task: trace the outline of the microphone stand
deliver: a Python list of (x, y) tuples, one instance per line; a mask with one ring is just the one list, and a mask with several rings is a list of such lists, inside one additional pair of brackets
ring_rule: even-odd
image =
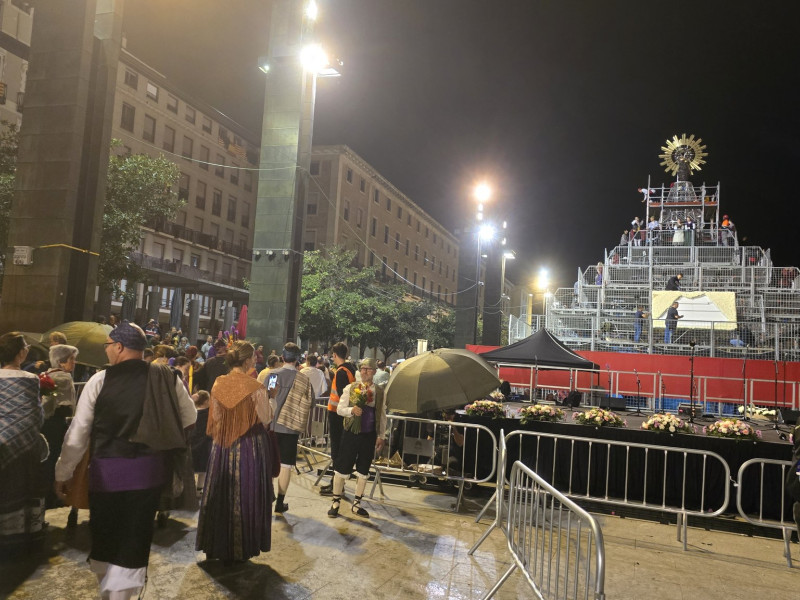
[(690, 357), (690, 414), (689, 423), (694, 425), (694, 357), (696, 342), (693, 340), (689, 343), (691, 352)]
[(641, 407), (641, 391), (640, 393), (641, 384), (637, 369), (635, 371), (637, 387), (637, 398), (636, 409), (635, 416), (642, 416)]
[(746, 390), (747, 389), (746, 382), (746, 358), (744, 358), (742, 368), (742, 397), (744, 412), (744, 416), (743, 421), (750, 421), (749, 413), (749, 409)]

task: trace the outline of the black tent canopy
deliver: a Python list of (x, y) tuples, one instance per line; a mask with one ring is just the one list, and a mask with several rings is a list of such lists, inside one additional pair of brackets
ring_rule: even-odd
[(532, 335), (513, 344), (480, 354), (487, 361), (507, 364), (534, 365), (539, 369), (558, 368), (571, 368), (589, 370), (594, 370), (600, 367), (591, 361), (578, 355), (563, 344), (548, 331), (543, 328)]

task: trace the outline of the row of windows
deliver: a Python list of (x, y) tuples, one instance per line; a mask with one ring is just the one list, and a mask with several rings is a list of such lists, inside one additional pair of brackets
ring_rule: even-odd
[[(134, 133), (136, 107), (123, 102), (120, 122), (120, 128)], [(155, 118), (145, 113), (142, 134), (142, 138), (149, 143), (155, 143), (157, 123)], [(164, 125), (162, 146), (165, 151), (175, 153), (176, 130), (168, 125)], [(206, 146), (200, 144), (198, 166), (202, 169), (208, 171), (210, 160), (210, 149)], [(193, 159), (194, 140), (184, 134), (182, 143), (181, 154), (184, 158)], [(216, 162), (214, 172), (217, 177), (225, 179), (225, 156), (218, 153), (215, 158)], [(243, 189), (248, 192), (253, 191), (253, 172), (243, 170)], [(240, 173), (239, 166), (232, 162), (229, 177), (230, 182), (235, 185), (239, 185)]]
[[(200, 210), (204, 211), (206, 207), (207, 187), (207, 183), (198, 179), (196, 186), (195, 207)], [(213, 188), (212, 194), (211, 211), (212, 216), (221, 216), (222, 210), (222, 201), (223, 193), (220, 189)], [(188, 202), (189, 200), (190, 176), (182, 172), (179, 179), (178, 193), (179, 197)], [(229, 194), (226, 217), (229, 222), (236, 223), (237, 209), (237, 198)], [(242, 202), (242, 210), (240, 216), (240, 223), (242, 227), (249, 228), (250, 224), (250, 204), (247, 202)]]
[[(138, 91), (139, 79), (139, 74), (129, 69), (125, 70), (124, 83), (128, 86)], [(157, 102), (159, 101), (160, 93), (159, 87), (148, 80), (145, 85), (145, 93), (147, 98)], [(166, 109), (178, 115), (179, 103), (179, 99), (170, 93), (166, 93)], [(197, 120), (197, 111), (189, 105), (185, 103), (184, 108), (184, 117), (187, 122), (194, 125)], [(202, 130), (209, 134), (212, 133), (212, 127), (213, 123), (211, 118), (201, 114), (201, 124)]]
[[(413, 271), (412, 279), (409, 279), (408, 267), (404, 267), (402, 279), (412, 285), (423, 293), (429, 293), (432, 297), (434, 294), (434, 285), (436, 285), (436, 293), (437, 297), (441, 302), (442, 286), (432, 281), (429, 282), (429, 290), (427, 287), (427, 280), (424, 274), (421, 278), (421, 286), (418, 286), (418, 273)], [(382, 257), (381, 270), (381, 275), (385, 278), (388, 272), (387, 265), (387, 257)], [(397, 281), (399, 277), (399, 266), (397, 262), (393, 262), (392, 278)], [(452, 298), (450, 298), (449, 289), (445, 286), (444, 293), (446, 302), (452, 303)], [(374, 266), (375, 260), (375, 255), (370, 252), (369, 261), (369, 266)]]

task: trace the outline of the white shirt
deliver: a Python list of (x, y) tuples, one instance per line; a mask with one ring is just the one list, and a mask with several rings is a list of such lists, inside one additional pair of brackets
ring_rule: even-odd
[[(75, 415), (65, 436), (60, 456), (55, 467), (55, 481), (65, 481), (69, 480), (88, 447), (93, 423), (96, 400), (103, 387), (106, 371), (100, 371), (91, 377), (82, 391)], [(194, 404), (181, 380), (177, 379), (175, 384), (178, 400), (178, 405), (181, 422), (184, 428), (194, 423), (197, 418), (197, 411)]]
[(319, 368), (308, 366), (303, 368), (300, 372), (306, 375), (310, 380), (315, 398), (319, 398), (325, 393), (327, 386), (327, 382), (324, 373)]

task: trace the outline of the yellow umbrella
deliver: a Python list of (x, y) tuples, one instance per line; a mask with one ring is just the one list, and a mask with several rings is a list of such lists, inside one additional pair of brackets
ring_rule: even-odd
[(28, 360), (43, 360), (45, 361), (49, 359), (49, 350), (46, 345), (41, 343), (41, 333), (25, 332), (19, 332), (23, 336), (30, 349), (27, 361)]
[(396, 367), (390, 379), (385, 392), (387, 408), (397, 412), (416, 413), (453, 408), (464, 405), (484, 396), (501, 385), (495, 370), (487, 361), (470, 351), (459, 349), (437, 349), (406, 360)]
[(42, 335), (41, 339), (45, 344), (51, 332), (58, 331), (64, 334), (67, 339), (67, 344), (77, 347), (79, 352), (76, 362), (95, 367), (103, 367), (108, 361), (103, 345), (112, 329), (109, 325), (100, 324), (95, 322), (81, 321), (74, 321), (61, 324), (49, 330)]

